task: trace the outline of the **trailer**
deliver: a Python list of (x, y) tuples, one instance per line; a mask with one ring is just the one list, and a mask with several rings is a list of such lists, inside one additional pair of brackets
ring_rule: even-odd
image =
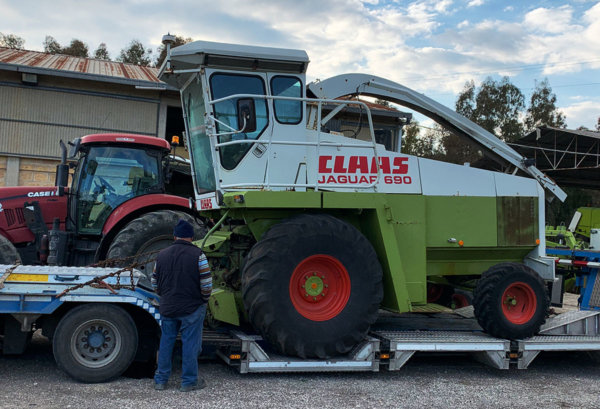
[(526, 339), (513, 341), (496, 338), (482, 332), (473, 316), (471, 306), (452, 313), (444, 313), (431, 317), (405, 317), (398, 315), (392, 319), (377, 322), (366, 338), (349, 353), (330, 359), (303, 359), (282, 355), (269, 346), (260, 336), (232, 330), (228, 342), (217, 347), (218, 356), (241, 373), (314, 372), (377, 372), (383, 370), (398, 371), (417, 353), (457, 353), (464, 354), (482, 363), (501, 370), (507, 370), (511, 368), (526, 369), (542, 351), (560, 351), (567, 352), (584, 351), (589, 353), (590, 358), (600, 363), (600, 311), (572, 311), (549, 319), (538, 335)]
[(41, 329), (43, 335), (52, 342), (54, 357), (59, 367), (70, 376), (79, 381), (92, 383), (109, 381), (119, 376), (135, 361), (144, 362), (155, 359), (160, 333), (161, 318), (157, 308), (157, 296), (137, 285), (144, 274), (136, 270), (126, 271), (116, 268), (0, 265), (0, 333), (3, 337), (2, 353), (6, 355), (22, 354), (35, 330)]
[[(155, 358), (159, 340), (161, 318), (157, 308), (159, 297), (139, 286), (140, 271), (122, 272), (115, 268), (28, 266), (0, 265), (0, 330), (3, 336), (2, 354), (22, 354), (34, 331), (39, 329), (52, 341), (54, 357), (59, 367), (77, 381), (93, 383), (110, 381), (121, 375), (133, 361), (150, 361)], [(398, 314), (380, 309), (378, 319), (369, 332), (350, 352), (329, 359), (303, 358), (284, 355), (274, 349), (250, 328), (224, 327), (205, 330), (203, 340), (204, 347), (213, 347), (218, 357), (241, 373), (324, 372), (371, 372), (400, 370), (415, 353), (462, 353), (495, 368), (505, 370), (511, 368), (526, 369), (541, 351), (588, 351), (592, 360), (600, 361), (600, 310), (574, 310), (549, 319), (536, 336), (521, 340), (500, 339), (484, 333), (474, 317), (472, 306), (445, 312), (438, 306), (430, 305), (427, 313)], [(591, 290), (597, 291), (597, 285), (590, 280)], [(93, 285), (82, 285), (93, 281)]]

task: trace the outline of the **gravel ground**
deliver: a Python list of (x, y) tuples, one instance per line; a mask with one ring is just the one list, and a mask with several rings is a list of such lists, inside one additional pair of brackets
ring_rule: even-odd
[(482, 365), (465, 356), (445, 356), (425, 355), (415, 356), (398, 372), (342, 374), (259, 374), (241, 375), (219, 361), (201, 361), (201, 371), (208, 384), (207, 389), (185, 394), (178, 391), (180, 371), (175, 372), (167, 391), (154, 392), (151, 379), (135, 379), (122, 377), (112, 383), (89, 385), (75, 383), (58, 369), (53, 359), (50, 343), (37, 335), (23, 356), (0, 356), (0, 372), (3, 387), (0, 391), (0, 406), (4, 408), (170, 408), (183, 407), (206, 408), (353, 408), (392, 408), (407, 407), (444, 408), (448, 407), (521, 408), (600, 408), (600, 368), (583, 353), (560, 353), (540, 355), (526, 371), (501, 371)]

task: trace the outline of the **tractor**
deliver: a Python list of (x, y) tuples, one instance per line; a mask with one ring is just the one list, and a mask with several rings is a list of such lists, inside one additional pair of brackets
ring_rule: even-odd
[[(61, 163), (57, 166), (56, 187), (0, 187), (0, 264), (12, 264), (18, 261), (25, 265), (44, 264), (63, 266), (87, 266), (108, 258), (117, 260), (116, 264), (142, 263), (141, 268), (148, 271), (152, 256), (146, 256), (167, 246), (173, 241), (172, 230), (179, 219), (185, 219), (195, 224), (198, 239), (204, 236), (205, 229), (190, 216), (189, 197), (193, 195), (189, 162), (185, 159), (171, 153), (171, 146), (166, 140), (147, 136), (123, 134), (95, 134), (78, 138), (69, 143), (70, 149), (61, 141)], [(72, 184), (67, 186), (72, 169)], [(141, 284), (150, 285), (144, 279)]]
[[(173, 36), (162, 37), (168, 53), (159, 73), (161, 80), (180, 89), (195, 190), (194, 210), (203, 218), (217, 221), (205, 237), (195, 243), (204, 250), (210, 262), (215, 289), (209, 302), (211, 326), (251, 324), (267, 343), (283, 354), (308, 358), (327, 358), (348, 352), (365, 337), (381, 309), (399, 313), (409, 312), (427, 305), (427, 285), (440, 280), (461, 289), (472, 283), (474, 314), (485, 332), (503, 339), (521, 339), (535, 334), (546, 319), (550, 304), (547, 287), (555, 281), (555, 258), (545, 256), (545, 197), (563, 200), (567, 195), (529, 160), (479, 126), (420, 93), (386, 79), (365, 74), (345, 74), (307, 84), (308, 55), (304, 51), (197, 41), (172, 49)], [(379, 98), (421, 112), (460, 137), (474, 143), (481, 152), (506, 166), (506, 174), (421, 158), (389, 150), (375, 139), (370, 109), (359, 97)], [(350, 106), (360, 108), (361, 117), (352, 133), (329, 132), (328, 123)], [(330, 106), (329, 113), (323, 114), (323, 105)]]

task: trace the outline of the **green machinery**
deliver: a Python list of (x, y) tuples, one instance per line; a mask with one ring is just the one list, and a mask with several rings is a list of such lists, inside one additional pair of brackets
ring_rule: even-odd
[[(498, 337), (515, 339), (533, 335), (544, 322), (550, 304), (546, 284), (555, 281), (554, 259), (545, 256), (544, 205), (546, 194), (564, 199), (564, 192), (518, 153), (478, 126), (423, 95), (388, 80), (364, 74), (346, 74), (306, 85), (308, 58), (305, 51), (202, 42), (194, 42), (171, 50), (172, 36), (164, 36), (168, 56), (159, 73), (162, 80), (180, 90), (186, 124), (186, 137), (192, 163), (196, 195), (190, 203), (212, 230), (198, 243), (209, 257), (215, 288), (210, 304), (210, 325), (250, 323), (276, 350), (292, 356), (326, 358), (347, 352), (365, 337), (380, 308), (402, 313), (427, 304), (427, 282), (439, 279), (458, 287), (476, 282), (473, 302), (477, 319), (486, 332)], [(359, 94), (388, 100), (421, 112), (479, 146), (482, 151), (505, 165), (511, 173), (498, 173), (414, 157), (389, 150), (376, 138), (369, 107), (359, 100), (339, 99), (343, 96)], [(353, 132), (327, 132), (327, 125), (351, 105), (360, 108), (361, 122)], [(327, 115), (322, 115), (324, 104), (330, 107)]]

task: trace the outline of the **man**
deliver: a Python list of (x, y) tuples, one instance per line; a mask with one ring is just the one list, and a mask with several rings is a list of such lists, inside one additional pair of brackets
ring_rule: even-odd
[(161, 297), (159, 310), (162, 318), (162, 336), (160, 342), (158, 365), (154, 380), (156, 390), (165, 390), (172, 370), (172, 352), (179, 331), (181, 331), (182, 347), (182, 382), (180, 391), (187, 392), (206, 387), (205, 380), (198, 381), (198, 356), (201, 350), (202, 330), (207, 305), (212, 289), (212, 280), (208, 262), (201, 249), (192, 244), (194, 234), (192, 225), (188, 221), (180, 220), (174, 230), (175, 241), (171, 246), (161, 251), (157, 258), (151, 281), (153, 287)]

